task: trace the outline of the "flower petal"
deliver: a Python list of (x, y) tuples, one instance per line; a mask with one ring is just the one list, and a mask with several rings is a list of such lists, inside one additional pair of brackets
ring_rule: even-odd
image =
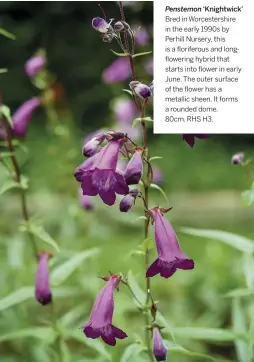
[(115, 192), (112, 190), (104, 191), (100, 190), (99, 193), (100, 196), (104, 203), (105, 203), (110, 206), (111, 206), (115, 203), (116, 197)]

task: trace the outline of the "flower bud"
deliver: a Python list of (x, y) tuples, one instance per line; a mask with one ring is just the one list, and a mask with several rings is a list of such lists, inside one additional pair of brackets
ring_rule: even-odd
[(138, 189), (134, 189), (130, 191), (128, 195), (124, 196), (120, 203), (120, 211), (123, 212), (128, 212), (132, 207), (135, 203), (136, 198), (141, 196), (139, 195), (141, 195), (139, 190)]
[(39, 303), (43, 305), (49, 304), (52, 300), (52, 296), (49, 284), (49, 273), (48, 260), (49, 254), (47, 253), (41, 253), (39, 257), (39, 261), (36, 276), (35, 296)]
[(167, 355), (167, 350), (163, 343), (162, 337), (161, 336), (160, 331), (158, 327), (153, 327), (152, 334), (153, 332), (153, 353), (155, 357), (156, 361), (166, 361)]
[(40, 55), (30, 58), (25, 64), (25, 72), (29, 77), (33, 77), (34, 75), (42, 70), (46, 62), (46, 60), (44, 56)]
[(137, 149), (129, 162), (124, 172), (124, 177), (126, 181), (127, 184), (130, 185), (138, 184), (141, 178), (142, 174), (143, 167), (142, 158), (142, 154), (143, 150), (141, 149)]
[(152, 94), (150, 87), (137, 81), (134, 81), (130, 82), (129, 86), (132, 90), (134, 94), (138, 96), (140, 98), (145, 99), (149, 98)]
[(103, 42), (109, 43), (113, 40), (113, 36), (110, 32), (109, 34), (104, 34), (102, 37)]
[(94, 155), (99, 152), (101, 148), (100, 146), (105, 139), (106, 137), (107, 136), (103, 133), (101, 133), (92, 138), (87, 142), (85, 143), (83, 147), (82, 152), (85, 157), (90, 157)]
[(96, 30), (102, 33), (107, 33), (110, 28), (111, 28), (110, 24), (109, 24), (103, 19), (99, 17), (97, 17), (92, 19), (92, 27)]
[(22, 104), (14, 113), (12, 117), (13, 121), (13, 132), (16, 136), (20, 137), (24, 137), (25, 136), (27, 127), (31, 117), (36, 108), (40, 105), (40, 99), (37, 97), (33, 97)]
[(114, 30), (118, 32), (120, 32), (124, 30), (125, 28), (124, 24), (122, 23), (124, 22), (119, 21), (115, 23), (114, 26)]
[(242, 152), (240, 152), (238, 153), (234, 155), (233, 155), (231, 160), (232, 164), (236, 165), (241, 164), (244, 162), (244, 153)]

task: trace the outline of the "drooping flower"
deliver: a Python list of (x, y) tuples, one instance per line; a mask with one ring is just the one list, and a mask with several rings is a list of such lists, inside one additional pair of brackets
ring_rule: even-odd
[(89, 320), (82, 328), (84, 333), (86, 337), (94, 339), (100, 337), (102, 338), (105, 343), (112, 346), (116, 346), (116, 339), (123, 339), (127, 337), (127, 334), (120, 329), (114, 326), (112, 323), (114, 308), (114, 295), (113, 297), (114, 288), (117, 288), (122, 278), (114, 274), (109, 277), (103, 278), (108, 281), (98, 295), (93, 306), (90, 316)]
[(143, 167), (142, 158), (142, 154), (143, 150), (139, 148), (135, 151), (135, 152), (132, 157), (128, 163), (123, 175), (127, 184), (129, 185), (138, 184), (141, 178), (142, 174)]
[(188, 143), (191, 148), (192, 146), (192, 149), (195, 143), (195, 138), (202, 139), (208, 138), (210, 136), (206, 134), (182, 134), (182, 139)]
[(112, 26), (103, 19), (99, 17), (97, 17), (92, 19), (92, 27), (96, 30), (102, 33), (107, 33), (111, 27)]
[(52, 300), (52, 294), (50, 289), (49, 280), (49, 273), (48, 260), (49, 254), (47, 253), (41, 253), (39, 256), (39, 261), (36, 275), (35, 296), (39, 303), (43, 305), (49, 304)]
[(115, 60), (103, 71), (102, 76), (103, 81), (108, 84), (115, 83), (123, 81), (127, 79), (131, 76), (131, 71), (128, 60), (126, 57), (120, 57)]
[(79, 197), (80, 205), (86, 210), (91, 210), (93, 209), (93, 205), (91, 196), (83, 195), (83, 191), (81, 187), (80, 187), (78, 191), (79, 191)]
[(244, 154), (243, 152), (239, 152), (239, 153), (233, 155), (231, 160), (232, 164), (236, 165), (241, 164), (244, 162)]
[(21, 137), (25, 137), (26, 133), (27, 126), (33, 113), (40, 104), (40, 99), (37, 97), (33, 97), (25, 102), (14, 112), (12, 116), (13, 124), (13, 132), (16, 136)]
[(140, 197), (140, 191), (137, 189), (132, 189), (134, 190), (130, 190), (129, 194), (128, 194), (122, 198), (122, 199), (119, 206), (121, 212), (127, 212), (131, 209), (134, 204), (137, 197)]
[(154, 222), (155, 239), (158, 255), (158, 257), (152, 264), (148, 269), (146, 273), (146, 277), (152, 277), (159, 273), (163, 278), (168, 278), (175, 273), (177, 269), (183, 269), (185, 270), (194, 268), (194, 264), (193, 260), (184, 255), (180, 248), (176, 234), (170, 223), (166, 220), (161, 212), (159, 206), (149, 210)]
[(26, 76), (32, 77), (36, 74), (42, 70), (46, 62), (46, 60), (44, 56), (42, 55), (36, 55), (38, 56), (34, 56), (28, 60), (27, 61), (25, 64), (25, 73), (28, 75)]
[(131, 81), (129, 85), (130, 88), (133, 92), (136, 95), (140, 98), (145, 99), (149, 98), (152, 94), (150, 87), (137, 81)]
[(122, 195), (127, 194), (129, 190), (124, 178), (121, 174), (116, 171), (118, 156), (122, 141), (111, 140), (107, 145), (102, 148), (100, 152), (89, 158), (82, 165), (76, 169), (75, 174), (77, 181), (81, 182), (81, 185), (84, 195), (94, 196), (98, 194), (107, 205), (112, 205), (115, 203), (116, 193)]
[(155, 357), (156, 361), (166, 361), (167, 355), (167, 350), (163, 343), (162, 337), (161, 336), (160, 331), (158, 327), (153, 327), (152, 331), (153, 335), (153, 353)]
[(95, 136), (91, 138), (87, 141), (84, 144), (82, 151), (83, 155), (87, 157), (90, 157), (99, 152), (101, 148), (100, 146), (105, 139), (106, 137), (105, 133), (100, 133)]

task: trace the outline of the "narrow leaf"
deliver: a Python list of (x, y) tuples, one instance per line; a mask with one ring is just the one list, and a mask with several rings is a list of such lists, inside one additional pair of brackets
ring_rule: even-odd
[(0, 28), (0, 35), (4, 36), (12, 40), (15, 40), (16, 38), (16, 36), (2, 28)]
[(120, 53), (113, 51), (115, 50), (110, 49), (112, 53), (113, 53), (117, 56), (121, 57), (125, 57), (129, 56), (129, 53)]
[(5, 105), (1, 105), (0, 108), (0, 114), (1, 114), (5, 117), (9, 124), (12, 129), (13, 127), (13, 121), (12, 121), (10, 108)]
[(181, 228), (180, 231), (186, 234), (210, 239), (219, 241), (237, 249), (243, 252), (252, 253), (253, 253), (254, 249), (254, 245), (253, 241), (249, 239), (239, 235), (226, 232), (218, 230), (196, 229), (190, 228)]
[(94, 249), (86, 250), (75, 255), (65, 262), (53, 269), (51, 273), (51, 279), (52, 285), (56, 286), (61, 284), (88, 258), (93, 256), (99, 253), (99, 249), (95, 248), (92, 248)]
[(254, 295), (254, 289), (244, 288), (237, 288), (225, 294), (225, 297), (231, 297), (229, 298), (240, 297), (253, 297)]
[(202, 360), (203, 362), (203, 359), (206, 359), (214, 361), (216, 360), (214, 358), (204, 354), (190, 351), (179, 345), (175, 344), (168, 340), (164, 340), (164, 343), (168, 350), (168, 351), (173, 352), (192, 357), (202, 358)]
[(45, 340), (49, 343), (52, 343), (56, 337), (55, 332), (52, 327), (35, 327), (31, 328), (24, 329), (18, 330), (14, 330), (16, 331), (5, 333), (7, 334), (0, 335), (0, 342), (16, 340), (16, 339), (29, 338), (36, 338), (40, 339)]
[(43, 227), (44, 226), (35, 225), (30, 223), (21, 227), (21, 231), (31, 233), (43, 241), (51, 246), (58, 252), (60, 251), (59, 247), (52, 237), (49, 235)]
[(166, 194), (163, 189), (159, 186), (155, 184), (150, 184), (150, 187), (159, 191), (160, 191), (160, 192), (163, 196), (165, 199), (167, 203), (168, 204), (169, 204), (169, 200)]
[(8, 69), (6, 68), (0, 68), (0, 74), (2, 74), (8, 72)]
[(143, 348), (138, 344), (136, 343), (128, 346), (124, 351), (122, 356), (120, 360), (120, 362), (133, 362), (133, 358), (138, 356), (139, 353), (142, 352)]
[[(232, 300), (232, 319), (233, 331), (236, 333), (243, 334), (247, 334), (247, 330), (243, 309), (240, 301), (237, 297)], [(239, 362), (251, 362), (249, 348), (247, 341), (236, 340), (234, 343), (236, 348), (237, 356)]]
[(145, 117), (143, 118), (137, 118), (133, 120), (132, 127), (134, 128), (138, 123), (142, 121), (149, 122), (153, 122), (152, 118), (150, 117)]
[(4, 310), (17, 304), (19, 304), (29, 299), (34, 296), (34, 288), (32, 287), (24, 287), (20, 289), (19, 289), (5, 297), (0, 300), (0, 311)]
[(160, 159), (164, 158), (159, 156), (155, 156), (153, 157), (152, 157), (148, 160), (151, 161), (158, 159)]
[(173, 328), (173, 332), (176, 337), (180, 337), (199, 340), (210, 341), (234, 341), (238, 339), (247, 339), (246, 335), (235, 334), (233, 330), (225, 329), (214, 328), (184, 327), (175, 327), (177, 328)]
[(153, 51), (149, 51), (145, 52), (139, 53), (133, 55), (133, 58), (142, 56), (151, 54), (152, 52)]
[(132, 97), (133, 95), (133, 94), (130, 90), (126, 89), (122, 89), (123, 91), (131, 95)]

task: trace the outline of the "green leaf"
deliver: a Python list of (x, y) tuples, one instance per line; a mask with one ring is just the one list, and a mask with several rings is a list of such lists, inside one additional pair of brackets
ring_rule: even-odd
[(68, 346), (65, 341), (61, 340), (60, 343), (61, 360), (61, 362), (71, 362), (71, 354), (69, 349)]
[(153, 237), (149, 237), (143, 241), (141, 245), (141, 247), (144, 251), (153, 249), (154, 247), (154, 239)]
[(252, 253), (253, 253), (254, 249), (254, 245), (253, 241), (249, 239), (242, 236), (218, 230), (197, 229), (191, 228), (181, 228), (180, 231), (186, 234), (206, 238), (213, 240), (219, 241), (237, 249), (243, 252)]
[(134, 128), (138, 123), (142, 121), (149, 122), (153, 122), (152, 118), (150, 117), (145, 117), (143, 118), (137, 118), (133, 120), (132, 127)]
[(129, 53), (120, 53), (113, 51), (115, 50), (110, 49), (112, 53), (113, 53), (117, 56), (122, 57), (128, 57), (129, 55)]
[(205, 359), (211, 360), (214, 361), (216, 360), (214, 358), (204, 354), (190, 351), (179, 345), (175, 344), (172, 342), (168, 340), (164, 340), (164, 343), (169, 352), (173, 352), (192, 357), (202, 358), (202, 362), (204, 358)]
[(16, 38), (16, 36), (2, 28), (0, 28), (0, 35), (4, 36), (12, 40), (15, 40)]
[(23, 225), (22, 224), (21, 231), (29, 233), (31, 233), (37, 237), (41, 240), (53, 247), (58, 253), (60, 250), (58, 245), (54, 240), (46, 231), (43, 226), (39, 225), (31, 224), (32, 223), (28, 223)]
[(135, 222), (141, 220), (147, 220), (147, 217), (145, 216), (140, 216), (133, 220), (133, 222)]
[(21, 188), (20, 182), (19, 184), (18, 182), (11, 180), (9, 180), (5, 182), (0, 189), (0, 196), (9, 190), (15, 188)]
[(152, 52), (153, 51), (149, 51), (145, 52), (139, 53), (133, 55), (133, 58), (142, 56), (151, 54)]
[(164, 157), (157, 156), (153, 156), (155, 157), (151, 157), (149, 160), (150, 162), (157, 159), (161, 159)]
[(243, 191), (241, 194), (241, 199), (243, 207), (249, 207), (253, 204), (254, 200), (254, 189), (250, 189), (250, 190)]
[(86, 345), (92, 349), (96, 350), (99, 354), (103, 356), (106, 360), (110, 361), (112, 360), (111, 356), (107, 351), (104, 345), (100, 340), (96, 339), (90, 339), (86, 338), (81, 330), (80, 330), (69, 329), (64, 332), (64, 338), (67, 339), (73, 339)]
[(168, 204), (169, 204), (169, 200), (166, 194), (163, 189), (159, 186), (155, 184), (151, 183), (153, 184), (150, 184), (150, 186), (152, 189), (156, 189), (156, 190), (160, 191), (160, 192), (163, 196), (165, 199), (167, 203)]
[(4, 310), (17, 304), (19, 304), (29, 299), (34, 296), (34, 287), (24, 287), (20, 289), (19, 289), (5, 297), (0, 300), (0, 311)]
[(180, 337), (184, 338), (200, 340), (207, 341), (234, 341), (238, 339), (248, 340), (246, 335), (235, 334), (233, 330), (226, 329), (212, 328), (190, 327), (175, 327), (177, 328), (173, 328), (173, 332), (176, 337)]
[(141, 304), (145, 304), (146, 300), (146, 296), (145, 292), (141, 289), (134, 277), (132, 271), (129, 271), (127, 277), (128, 283), (133, 293), (137, 298), (140, 302)]
[(132, 97), (133, 95), (132, 91), (131, 91), (127, 89), (122, 89), (123, 91), (131, 95)]
[(253, 297), (254, 295), (254, 289), (244, 288), (237, 288), (225, 294), (225, 297), (235, 298), (236, 297)]
[(8, 69), (6, 68), (0, 68), (0, 74), (2, 74), (8, 72)]
[[(232, 300), (232, 320), (233, 330), (237, 335), (237, 333), (242, 334), (247, 334), (247, 328), (243, 309), (240, 301), (237, 297)], [(236, 340), (234, 343), (236, 348), (237, 356), (239, 362), (251, 362), (249, 347), (247, 341)]]
[(144, 351), (142, 346), (136, 343), (133, 344), (129, 345), (124, 351), (120, 360), (120, 362), (133, 362), (133, 358), (138, 356), (140, 352)]
[(94, 248), (92, 249), (83, 251), (76, 254), (68, 260), (63, 263), (52, 270), (51, 275), (51, 279), (52, 285), (56, 286), (61, 284), (79, 267), (86, 259), (90, 257), (98, 254), (100, 250), (98, 248)]
[(55, 339), (56, 335), (54, 330), (50, 327), (33, 327), (31, 328), (23, 329), (12, 331), (14, 332), (9, 332), (0, 336), (0, 342), (10, 341), (18, 339), (26, 338), (30, 338), (32, 337), (47, 341), (47, 343), (52, 343)]
[(5, 117), (9, 124), (12, 129), (13, 127), (13, 121), (12, 121), (10, 108), (5, 105), (1, 105), (0, 108), (0, 114), (1, 114)]
[(11, 157), (14, 153), (12, 152), (1, 152), (0, 154), (0, 158), (7, 158)]

